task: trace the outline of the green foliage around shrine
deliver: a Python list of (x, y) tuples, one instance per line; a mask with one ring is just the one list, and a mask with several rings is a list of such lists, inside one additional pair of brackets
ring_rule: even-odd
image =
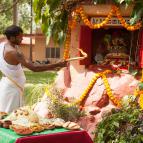
[(54, 114), (57, 118), (61, 118), (65, 120), (66, 121), (71, 121), (75, 122), (79, 120), (79, 118), (85, 116), (85, 112), (80, 110), (79, 105), (68, 103), (70, 102), (66, 102), (63, 96), (63, 90), (59, 89), (54, 86), (54, 84), (52, 84), (46, 87), (48, 91), (46, 94), (50, 101), (49, 104), (49, 111), (50, 109), (51, 113), (55, 113)]
[[(64, 42), (68, 24), (68, 18), (72, 17), (71, 16), (71, 11), (77, 6), (81, 4), (86, 4), (87, 2), (93, 4), (106, 3), (110, 1), (106, 0), (95, 0), (91, 1), (81, 0), (34, 0), (34, 4), (33, 4), (35, 15), (35, 20), (37, 24), (41, 25), (41, 27), (43, 31), (47, 36), (48, 38), (52, 37), (56, 43), (62, 44)], [(126, 7), (132, 4), (133, 5), (134, 5), (133, 11), (131, 16), (131, 20), (130, 23), (133, 24), (135, 23), (143, 17), (143, 1), (141, 0), (114, 0), (111, 2), (117, 5), (126, 5)]]
[(95, 137), (94, 142), (97, 143), (139, 143), (143, 142), (143, 113), (140, 109), (136, 108), (124, 108), (126, 109), (119, 110), (113, 109), (110, 115), (107, 116), (99, 123), (95, 132)]
[(126, 106), (122, 106), (124, 107), (121, 109), (112, 109), (111, 112), (108, 113), (103, 115), (103, 120), (98, 124), (94, 133), (95, 136), (94, 141), (96, 143), (139, 143), (143, 142), (143, 112), (138, 106), (137, 102), (135, 102), (135, 98), (133, 99), (132, 97), (132, 101)]

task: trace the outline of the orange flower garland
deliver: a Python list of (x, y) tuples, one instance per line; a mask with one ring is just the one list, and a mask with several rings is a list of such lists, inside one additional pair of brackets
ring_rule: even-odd
[[(83, 7), (79, 7), (74, 10), (72, 14), (73, 15), (73, 19), (68, 23), (68, 29), (65, 43), (64, 52), (64, 59), (68, 59), (69, 57), (70, 42), (71, 36), (71, 29), (73, 29), (76, 25), (78, 15), (79, 16), (80, 16), (86, 26), (87, 25), (89, 28), (94, 29), (98, 29), (106, 25), (113, 15), (116, 14), (118, 19), (119, 19), (123, 27), (125, 27), (127, 30), (132, 31), (136, 30), (142, 27), (141, 22), (137, 22), (134, 26), (132, 25), (127, 24), (124, 18), (122, 17), (118, 7), (114, 6), (112, 6), (112, 8), (108, 15), (107, 16), (104, 21), (98, 24), (92, 24), (88, 19), (88, 18), (83, 9)], [(76, 102), (75, 100), (75, 104), (79, 104), (81, 105), (83, 101), (87, 98), (89, 91), (91, 90), (98, 78), (102, 77), (103, 79), (104, 84), (107, 91), (107, 93), (110, 99), (113, 103), (119, 107), (121, 107), (121, 105), (120, 101), (116, 99), (113, 95), (109, 84), (107, 78), (105, 74), (110, 73), (110, 71), (106, 71), (101, 73), (95, 74), (88, 86), (84, 91), (80, 97)], [(143, 94), (140, 94), (139, 103), (142, 109), (143, 109)], [(139, 90), (136, 90), (134, 94), (137, 96), (139, 95)], [(142, 82), (143, 80), (143, 75), (142, 77)]]
[(135, 89), (134, 94), (134, 96), (138, 96), (139, 94), (139, 89)]
[(143, 108), (143, 94), (140, 94), (139, 100), (139, 104), (142, 110)]
[(130, 26), (130, 25), (126, 23), (125, 19), (122, 17), (118, 7), (114, 6), (113, 5), (113, 9), (116, 13), (117, 17), (120, 21), (123, 27), (125, 27), (127, 30), (132, 31), (136, 30), (140, 28), (141, 28), (142, 25), (141, 22), (137, 22), (134, 26)]
[(116, 107), (121, 107), (121, 104), (119, 100), (113, 96), (109, 83), (107, 79), (106, 75), (102, 74), (102, 78), (107, 92), (107, 96), (108, 95), (110, 100), (116, 105), (118, 106)]
[(73, 18), (70, 25), (72, 25), (69, 27), (74, 28), (76, 24), (76, 21), (78, 15), (79, 15), (83, 21), (85, 25), (86, 25), (92, 29), (98, 29), (106, 25), (113, 15), (116, 14), (118, 19), (119, 19), (123, 27), (125, 27), (127, 30), (132, 31), (136, 30), (140, 28), (141, 28), (142, 25), (141, 22), (136, 23), (134, 26), (127, 24), (124, 18), (122, 17), (118, 7), (114, 5), (113, 5), (111, 10), (107, 16), (104, 21), (98, 24), (92, 24), (88, 19), (83, 9), (83, 7), (79, 7), (74, 10), (73, 12), (74, 14), (73, 13)]
[(101, 76), (100, 72), (99, 74), (95, 74), (89, 84), (80, 97), (76, 102), (75, 100), (75, 104), (77, 104), (81, 105), (84, 100), (88, 95), (89, 91), (91, 90), (97, 80), (97, 79), (101, 77)]
[(125, 27), (127, 30), (132, 31), (136, 30), (141, 28), (142, 26), (141, 22), (137, 22), (134, 26), (132, 25), (127, 24), (124, 18), (122, 17), (118, 7), (114, 5), (113, 4), (112, 8), (107, 16), (104, 21), (98, 24), (92, 24), (88, 19), (88, 18), (83, 9), (83, 7), (81, 7), (81, 6), (75, 9), (72, 13), (72, 17), (73, 17), (71, 21), (68, 22), (68, 30), (65, 43), (64, 52), (64, 59), (68, 59), (69, 57), (70, 42), (71, 34), (71, 29), (73, 29), (76, 25), (78, 15), (79, 16), (80, 16), (84, 23), (86, 25), (92, 29), (98, 29), (106, 25), (113, 15), (116, 14), (118, 19), (119, 19), (123, 27)]
[(73, 16), (73, 20), (72, 23), (74, 24), (71, 24), (73, 29), (74, 25), (77, 25), (75, 24), (77, 15), (80, 15), (81, 19), (83, 20), (84, 24), (88, 26), (92, 29), (98, 29), (106, 25), (112, 16), (113, 16), (114, 11), (112, 8), (108, 15), (102, 23), (98, 24), (92, 24), (88, 19), (83, 9), (83, 7), (80, 7), (76, 9), (73, 13), (77, 13)]
[(71, 30), (72, 29), (68, 28), (67, 35), (66, 34), (66, 39), (64, 47), (64, 52), (63, 59), (65, 59), (65, 60), (69, 58), (70, 45), (71, 37)]
[(73, 103), (76, 104), (82, 105), (84, 100), (86, 99), (90, 90), (92, 89), (98, 78), (102, 77), (103, 79), (104, 84), (108, 95), (110, 99), (113, 103), (119, 107), (121, 107), (121, 105), (120, 101), (116, 99), (113, 95), (109, 84), (107, 78), (105, 74), (111, 73), (111, 71), (109, 70), (107, 70), (101, 73), (95, 74), (87, 87), (82, 94), (78, 100)]
[(73, 11), (72, 13), (73, 17), (72, 15), (72, 20), (70, 20), (68, 25), (70, 26), (68, 27), (72, 29), (75, 28), (77, 19), (78, 16), (76, 12)]
[(138, 102), (140, 106), (141, 109), (143, 109), (143, 91), (141, 91), (137, 88), (134, 93), (134, 96), (137, 96), (135, 97), (139, 96)]
[(85, 13), (84, 12), (83, 7), (80, 12), (81, 19), (83, 20), (84, 24), (88, 26), (92, 29), (98, 29), (102, 27), (107, 24), (110, 19), (112, 17), (114, 10), (113, 12), (112, 8), (108, 15), (105, 19), (104, 21), (99, 24), (92, 24), (88, 19)]
[[(142, 110), (143, 108), (143, 90), (140, 90), (139, 87), (137, 87), (134, 92), (134, 96), (137, 96), (135, 97), (139, 96), (139, 97), (138, 101), (141, 108)], [(143, 82), (143, 68), (142, 70), (142, 75), (140, 81), (142, 84)]]

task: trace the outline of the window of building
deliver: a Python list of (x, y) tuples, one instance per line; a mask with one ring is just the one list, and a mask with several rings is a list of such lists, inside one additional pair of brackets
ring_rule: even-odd
[(46, 48), (46, 58), (60, 58), (60, 48), (58, 47), (50, 47)]

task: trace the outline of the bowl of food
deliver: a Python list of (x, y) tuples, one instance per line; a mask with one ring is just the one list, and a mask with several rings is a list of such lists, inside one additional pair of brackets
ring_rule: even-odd
[(3, 127), (3, 122), (4, 121), (0, 120), (0, 127)]
[(2, 119), (8, 115), (6, 112), (0, 112), (0, 119)]
[(6, 128), (9, 129), (10, 125), (12, 125), (12, 121), (8, 120), (6, 120), (4, 121), (2, 126), (4, 127), (2, 128)]
[(19, 125), (13, 124), (13, 126), (12, 124), (10, 128), (16, 133), (20, 135), (28, 135), (33, 133), (33, 130), (32, 132), (31, 128)]

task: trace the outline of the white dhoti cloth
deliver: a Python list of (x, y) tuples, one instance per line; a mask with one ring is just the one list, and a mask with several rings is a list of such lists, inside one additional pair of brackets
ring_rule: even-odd
[(23, 93), (24, 85), (26, 80), (25, 75), (23, 71), (23, 69), (20, 63), (17, 65), (12, 65), (6, 62), (4, 56), (4, 52), (6, 47), (5, 43), (1, 43), (0, 46), (0, 70), (5, 76), (4, 78), (3, 76), (0, 82), (0, 111), (3, 112), (10, 112), (16, 109), (21, 106), (22, 106), (22, 96), (21, 94)]
[(0, 82), (0, 111), (5, 112), (11, 112), (15, 109), (16, 109), (21, 106), (23, 105), (22, 95), (21, 95), (22, 93), (18, 87), (11, 81), (6, 77), (2, 77), (1, 81)]

